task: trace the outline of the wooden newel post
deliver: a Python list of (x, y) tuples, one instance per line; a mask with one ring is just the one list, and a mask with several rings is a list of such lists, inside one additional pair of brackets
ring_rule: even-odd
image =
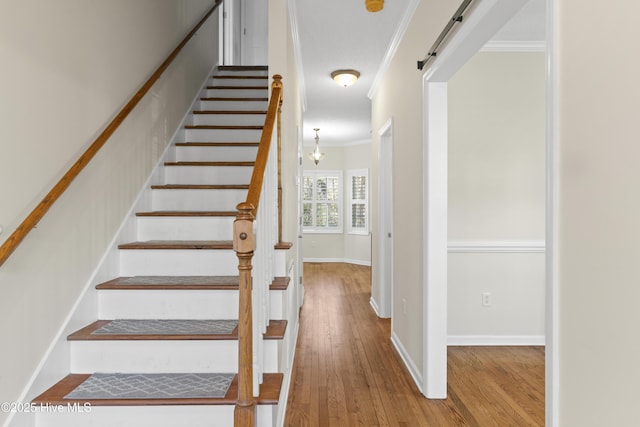
[[(278, 220), (278, 243), (282, 243), (282, 226), (283, 228), (282, 203), (283, 192), (282, 185), (282, 132), (281, 128), (282, 110), (283, 99), (281, 98), (278, 106), (277, 117), (277, 174), (278, 180), (277, 184)], [(281, 80), (277, 80), (281, 87), (282, 85)], [(277, 75), (281, 78), (281, 76)]]
[(233, 247), (239, 261), (239, 312), (238, 335), (239, 345), (238, 378), (238, 397), (234, 412), (234, 427), (251, 427), (255, 426), (256, 410), (256, 401), (253, 396), (253, 348), (252, 315), (252, 259), (255, 248), (255, 236), (253, 230), (254, 212), (254, 206), (248, 203), (240, 203), (237, 207), (238, 213), (234, 222)]

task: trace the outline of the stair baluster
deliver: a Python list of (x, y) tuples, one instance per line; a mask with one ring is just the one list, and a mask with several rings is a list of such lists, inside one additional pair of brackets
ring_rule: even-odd
[(262, 335), (266, 330), (269, 319), (269, 287), (274, 278), (275, 246), (278, 242), (279, 236), (278, 228), (272, 224), (279, 224), (278, 166), (279, 131), (273, 132), (279, 126), (278, 113), (282, 98), (281, 75), (274, 75), (271, 96), (251, 181), (246, 201), (237, 205), (238, 212), (234, 226), (234, 248), (239, 259), (240, 293), (239, 321), (238, 330), (239, 341), (238, 398), (234, 414), (234, 427), (251, 427), (255, 425), (256, 411), (256, 402), (264, 368)]

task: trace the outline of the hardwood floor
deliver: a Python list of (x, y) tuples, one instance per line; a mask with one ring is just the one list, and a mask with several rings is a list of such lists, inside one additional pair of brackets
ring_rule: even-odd
[(304, 263), (305, 303), (301, 311), (300, 327), (285, 426), (290, 427), (319, 426), (471, 426), (475, 427), (498, 426), (544, 426), (544, 347), (449, 347), (448, 400), (428, 400), (421, 395), (390, 342), (390, 321), (376, 316), (369, 304), (370, 292), (370, 268), (351, 264), (331, 263), (324, 264)]

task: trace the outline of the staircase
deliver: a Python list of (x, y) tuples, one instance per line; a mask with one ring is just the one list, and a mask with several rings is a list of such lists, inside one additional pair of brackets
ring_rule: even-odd
[[(233, 225), (237, 204), (245, 201), (267, 108), (268, 82), (266, 67), (220, 67), (210, 80), (195, 110), (190, 114), (158, 176), (165, 178), (147, 190), (151, 209), (136, 213), (137, 240), (119, 245), (119, 276), (97, 286), (98, 308), (95, 321), (68, 336), (71, 355), (69, 374), (32, 401), (39, 409), (35, 426), (139, 426), (169, 427), (232, 426), (238, 391), (238, 260), (233, 249)], [(262, 352), (262, 378), (257, 399), (257, 426), (273, 426), (282, 418), (284, 389), (283, 378), (289, 359), (288, 303), (291, 299), (285, 261), (288, 244), (278, 244), (274, 261), (274, 279), (269, 291), (269, 321), (257, 351)], [(210, 388), (212, 381), (221, 388), (220, 396), (203, 395), (201, 383)]]

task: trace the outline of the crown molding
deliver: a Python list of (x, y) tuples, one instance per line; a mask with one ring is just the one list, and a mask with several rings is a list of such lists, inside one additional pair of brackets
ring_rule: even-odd
[(480, 52), (545, 52), (546, 48), (546, 43), (544, 40), (540, 41), (496, 41), (490, 40), (481, 48)]
[(414, 14), (421, 0), (411, 0), (403, 16), (401, 21), (392, 38), (389, 44), (385, 55), (379, 67), (373, 82), (367, 94), (369, 99), (373, 99), (382, 80), (402, 40)]
[(294, 52), (297, 76), (299, 95), (300, 93), (301, 106), (304, 113), (307, 109), (307, 98), (306, 93), (301, 50), (300, 39), (297, 20), (296, 0), (288, 0), (288, 8), (291, 31), (292, 41)]

